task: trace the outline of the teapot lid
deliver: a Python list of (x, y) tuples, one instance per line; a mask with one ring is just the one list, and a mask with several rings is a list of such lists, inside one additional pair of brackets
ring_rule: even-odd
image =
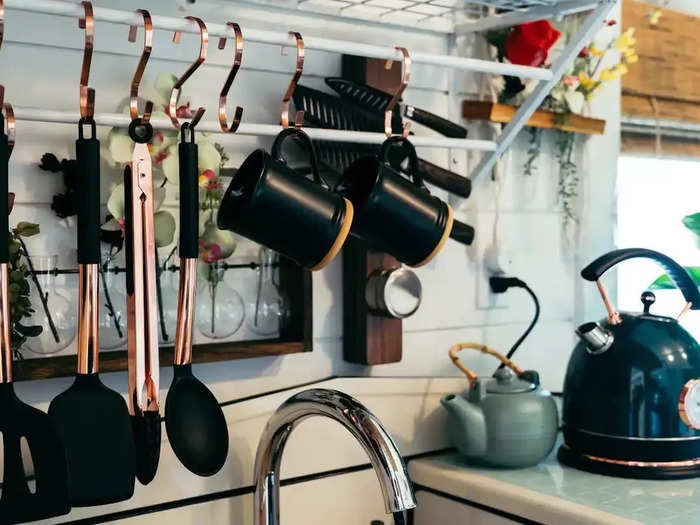
[(509, 368), (506, 367), (497, 369), (492, 378), (487, 381), (486, 388), (487, 393), (510, 394), (524, 393), (535, 390), (537, 386), (535, 383), (522, 379), (516, 375), (514, 371)]

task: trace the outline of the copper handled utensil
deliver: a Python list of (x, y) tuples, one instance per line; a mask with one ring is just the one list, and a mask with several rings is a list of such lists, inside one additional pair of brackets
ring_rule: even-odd
[[(0, 103), (7, 116), (0, 115), (0, 434), (2, 438), (0, 452), (0, 477), (2, 484), (0, 491), (0, 522), (9, 524), (26, 522), (66, 514), (70, 509), (68, 497), (67, 470), (64, 450), (57, 430), (45, 413), (24, 403), (16, 396), (12, 379), (12, 355), (10, 333), (10, 316), (8, 266), (9, 261), (8, 216), (10, 210), (8, 188), (8, 164), (14, 141), (14, 119), (11, 106), (3, 103), (4, 89), (0, 85)], [(33, 463), (33, 473), (23, 461), (22, 440), (26, 440)], [(35, 490), (30, 489), (29, 478), (34, 475)], [(4, 131), (5, 121), (9, 130)]]
[[(180, 224), (179, 243), (180, 271), (173, 373), (173, 381), (168, 391), (165, 407), (165, 425), (169, 441), (176, 455), (183, 465), (198, 476), (209, 476), (215, 474), (221, 469), (227, 458), (229, 442), (226, 420), (217, 400), (208, 388), (192, 374), (192, 332), (193, 328), (199, 232), (198, 148), (195, 142), (195, 128), (204, 111), (200, 109), (191, 121), (182, 123), (180, 129), (181, 140), (178, 147), (180, 199)], [(232, 125), (228, 125), (226, 114), (226, 97), (241, 63), (243, 42), (240, 28), (237, 24), (229, 23), (235, 34), (236, 51), (232, 68), (221, 92), (219, 103), (219, 119), (222, 130), (234, 133), (239, 125), (243, 110), (237, 107)], [(219, 49), (225, 48), (225, 38), (219, 41)], [(171, 100), (176, 98), (175, 90), (180, 88), (174, 87)]]
[[(94, 29), (90, 2), (83, 2), (86, 17), (79, 25), (85, 29), (85, 49), (80, 84), (81, 118), (79, 122), (79, 137), (76, 142), (76, 172), (79, 180), (78, 219), (79, 311), (76, 379), (71, 387), (53, 399), (49, 407), (49, 417), (56, 426), (65, 446), (65, 456), (67, 460), (70, 502), (75, 506), (90, 506), (125, 500), (132, 496), (134, 488), (134, 445), (126, 405), (122, 396), (104, 385), (99, 378), (98, 329), (98, 280), (100, 261), (100, 143), (96, 136), (96, 126), (94, 118), (94, 90), (87, 88)], [(88, 137), (84, 132), (86, 125), (92, 134)]]
[[(125, 245), (127, 264), (126, 280), (127, 298), (128, 395), (128, 399), (136, 449), (136, 476), (143, 485), (150, 483), (156, 474), (160, 453), (161, 427), (159, 409), (159, 348), (158, 344), (154, 216), (154, 201), (151, 159), (147, 144), (153, 134), (152, 126), (135, 118), (129, 127), (129, 133), (135, 144), (131, 165), (125, 168), (124, 176), (125, 198)], [(140, 127), (144, 128), (140, 133), (136, 130)]]
[(185, 121), (181, 128), (181, 141), (179, 145), (180, 183), (180, 237), (179, 241), (180, 271), (177, 322), (175, 342), (173, 381), (168, 391), (165, 407), (165, 425), (169, 440), (175, 454), (185, 467), (199, 476), (209, 476), (218, 472), (225, 463), (228, 454), (229, 440), (226, 420), (216, 398), (206, 386), (192, 374), (192, 330), (193, 326), (197, 261), (198, 257), (198, 185), (197, 146), (194, 140), (194, 129), (191, 123)]

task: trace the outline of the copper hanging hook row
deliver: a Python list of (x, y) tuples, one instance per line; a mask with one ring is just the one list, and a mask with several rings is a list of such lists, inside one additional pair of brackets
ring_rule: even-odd
[[(235, 133), (239, 126), (243, 115), (243, 108), (240, 106), (236, 106), (232, 123), (228, 126), (228, 121), (226, 109), (227, 97), (229, 91), (241, 65), (244, 45), (242, 32), (239, 25), (229, 21), (226, 25), (232, 28), (235, 34), (235, 51), (234, 60), (228, 76), (220, 93), (218, 113), (221, 128), (224, 132)], [(220, 37), (218, 44), (218, 49), (223, 50), (226, 45), (227, 37)]]
[[(152, 51), (153, 37), (153, 27), (150, 13), (144, 9), (137, 9), (136, 12), (142, 15), (144, 26), (144, 47), (136, 70), (132, 79), (130, 90), (130, 115), (133, 120), (139, 118), (138, 103), (138, 93), (141, 80)], [(144, 113), (141, 119), (142, 124), (147, 124), (151, 116), (154, 104), (150, 100), (146, 102)], [(134, 43), (136, 40), (138, 29), (137, 25), (129, 25), (128, 41)]]
[[(296, 60), (296, 67), (294, 75), (288, 86), (282, 101), (281, 124), (283, 128), (289, 128), (289, 118), (290, 102), (299, 80), (303, 72), (305, 53), (305, 48), (302, 35), (298, 32), (289, 31), (289, 35), (293, 36), (296, 40), (296, 47), (297, 51)], [(299, 109), (295, 115), (295, 127), (298, 128), (302, 127), (304, 112)], [(282, 55), (286, 54), (284, 45), (282, 48)]]
[[(201, 65), (206, 60), (209, 36), (205, 23), (199, 18), (191, 16), (186, 16), (185, 18), (198, 24), (200, 32), (200, 48), (198, 57), (175, 83), (171, 91), (168, 109), (168, 114), (175, 128), (180, 129), (180, 124), (177, 115), (177, 101), (181, 91), (182, 86)], [(190, 127), (194, 128), (203, 116), (205, 109), (200, 106), (190, 122)], [(172, 42), (178, 44), (181, 38), (181, 31), (175, 31)]]
[[(401, 83), (388, 104), (385, 109), (385, 133), (387, 137), (391, 137), (393, 133), (392, 123), (393, 109), (399, 101), (402, 94), (409, 84), (411, 69), (411, 58), (409, 52), (405, 47), (395, 46), (395, 48), (403, 54), (402, 65), (402, 70)], [(410, 123), (406, 121), (403, 125), (402, 134), (404, 138), (408, 137), (410, 129)], [(387, 60), (385, 64), (385, 69), (390, 70), (393, 65), (394, 60)]]
[(95, 89), (88, 87), (91, 62), (94, 45), (94, 23), (93, 8), (91, 2), (87, 1), (80, 2), (84, 9), (84, 17), (79, 19), (79, 28), (85, 30), (85, 39), (83, 57), (80, 80), (80, 112), (81, 118), (93, 118), (95, 109)]

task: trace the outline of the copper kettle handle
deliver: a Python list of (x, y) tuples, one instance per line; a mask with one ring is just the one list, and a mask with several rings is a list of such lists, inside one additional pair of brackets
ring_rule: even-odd
[(461, 370), (465, 374), (471, 385), (471, 384), (479, 378), (474, 372), (465, 366), (457, 356), (457, 353), (464, 349), (473, 349), (495, 357), (519, 376), (525, 372), (515, 364), (515, 363), (497, 351), (485, 345), (478, 343), (466, 342), (468, 343), (459, 343), (452, 346), (448, 351), (450, 358), (455, 366)]

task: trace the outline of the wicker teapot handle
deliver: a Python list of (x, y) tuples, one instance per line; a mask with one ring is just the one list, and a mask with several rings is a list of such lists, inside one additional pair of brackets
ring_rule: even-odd
[(525, 372), (509, 359), (497, 351), (485, 345), (478, 343), (469, 343), (459, 343), (452, 346), (448, 351), (450, 358), (455, 366), (461, 370), (465, 374), (471, 385), (471, 384), (479, 378), (474, 372), (465, 366), (457, 356), (457, 353), (464, 349), (470, 349), (477, 350), (483, 353), (494, 356), (498, 359), (506, 366), (515, 372), (519, 376)]

